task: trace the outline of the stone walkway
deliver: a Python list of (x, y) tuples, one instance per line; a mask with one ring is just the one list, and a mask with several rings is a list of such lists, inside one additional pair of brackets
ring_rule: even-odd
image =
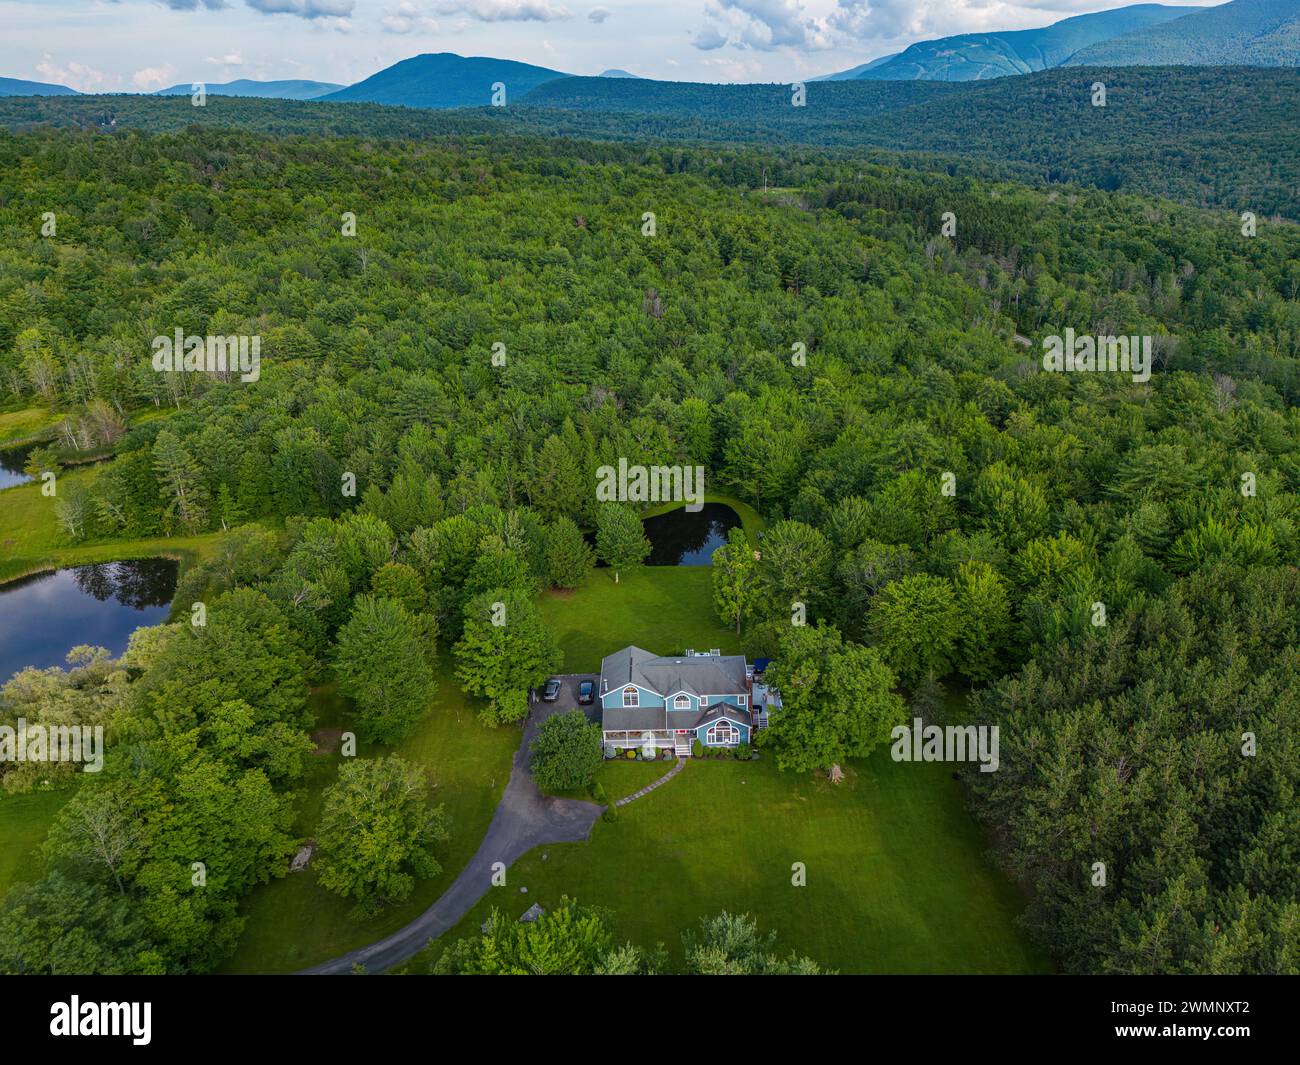
[(665, 784), (679, 773), (685, 766), (688, 760), (684, 757), (679, 757), (675, 766), (667, 774), (634, 793), (616, 801), (614, 806), (621, 807), (643, 796)]

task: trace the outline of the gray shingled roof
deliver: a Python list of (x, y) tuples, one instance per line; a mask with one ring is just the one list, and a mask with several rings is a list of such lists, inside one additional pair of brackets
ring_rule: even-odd
[(712, 705), (706, 708), (698, 715), (694, 725), (686, 727), (697, 727), (725, 717), (747, 725), (752, 725), (752, 718), (749, 710), (725, 703)]
[(607, 708), (602, 711), (602, 729), (609, 731), (629, 731), (694, 729), (724, 717), (749, 725), (753, 724), (750, 711), (728, 703), (718, 703), (698, 711), (666, 711), (663, 707)]
[(665, 712), (663, 707), (615, 707), (602, 709), (602, 726), (603, 730), (626, 731), (663, 730), (667, 728), (665, 721)]
[(659, 656), (635, 646), (630, 646), (603, 658), (601, 671), (602, 694), (631, 683), (665, 697), (683, 690), (696, 696), (748, 692), (745, 657), (739, 655), (723, 656)]

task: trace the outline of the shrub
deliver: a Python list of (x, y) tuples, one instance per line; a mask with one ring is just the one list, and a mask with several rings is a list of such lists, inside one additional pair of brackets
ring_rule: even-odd
[(607, 794), (602, 784), (598, 781), (594, 783), (591, 792), (592, 799), (596, 802), (603, 805), (607, 803)]
[(574, 791), (590, 787), (603, 756), (600, 727), (589, 722), (581, 711), (574, 710), (548, 717), (542, 724), (531, 747), (531, 770), (538, 787), (545, 791)]
[(602, 814), (602, 819), (608, 822), (616, 822), (619, 818), (618, 807), (611, 803)]
[(749, 743), (741, 743), (734, 749), (734, 755), (736, 759), (744, 761), (750, 760), (752, 752)]
[(704, 748), (702, 743), (697, 737), (692, 744), (692, 755), (696, 758), (702, 758), (704, 754)]
[(626, 752), (626, 758), (630, 760), (634, 760), (637, 756), (637, 750), (630, 748)]

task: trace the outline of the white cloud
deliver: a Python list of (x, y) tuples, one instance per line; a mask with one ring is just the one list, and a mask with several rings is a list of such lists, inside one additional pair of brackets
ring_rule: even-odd
[(355, 0), (244, 0), (249, 7), (266, 14), (288, 14), (310, 20), (321, 19), (344, 19), (352, 14), (355, 7)]
[(724, 26), (706, 25), (697, 35), (693, 45), (700, 50), (713, 50), (728, 42), (738, 48), (762, 51), (773, 51), (783, 48), (811, 51), (829, 48), (832, 43), (826, 20), (809, 14), (800, 0), (715, 0), (706, 6), (707, 13)]
[(163, 64), (162, 66), (142, 69), (135, 72), (132, 76), (132, 83), (137, 89), (146, 92), (168, 87), (176, 83), (176, 69), (170, 64)]
[(209, 56), (205, 58), (205, 62), (213, 65), (234, 66), (241, 66), (245, 63), (242, 57), (238, 52), (233, 52), (219, 57)]
[[(1105, 7), (1108, 0), (837, 0), (836, 8), (826, 21), (830, 29), (852, 40), (928, 39), (970, 32), (1006, 30), (1034, 25), (1044, 25), (1073, 13)], [(1041, 9), (1059, 12), (1058, 18), (1053, 18)]]
[(436, 13), (444, 15), (459, 15), (483, 22), (532, 21), (542, 22), (563, 21), (573, 16), (565, 7), (553, 5), (549, 0), (436, 0), (433, 6)]
[(709, 24), (700, 29), (697, 33), (692, 43), (695, 48), (704, 51), (711, 51), (723, 47), (727, 42), (727, 38), (716, 26)]
[(76, 61), (69, 61), (66, 66), (60, 66), (49, 53), (45, 53), (42, 60), (35, 69), (47, 81), (64, 85), (82, 92), (92, 92), (103, 91), (107, 86), (107, 77), (103, 72)]
[(597, 7), (588, 12), (588, 20), (593, 23), (602, 24), (610, 17), (611, 13), (608, 9)]
[(403, 0), (394, 8), (386, 10), (381, 21), (382, 32), (400, 35), (415, 33), (432, 33), (438, 31), (438, 22), (424, 13), (422, 6), (408, 0)]
[(760, 79), (762, 72), (762, 64), (752, 60), (733, 59), (716, 57), (703, 60), (703, 64), (712, 71), (716, 72), (717, 80), (728, 82), (750, 82)]

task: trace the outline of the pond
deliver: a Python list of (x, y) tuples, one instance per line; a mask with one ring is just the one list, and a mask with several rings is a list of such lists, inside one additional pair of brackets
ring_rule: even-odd
[(643, 527), (652, 547), (648, 565), (681, 566), (711, 566), (713, 550), (727, 542), (729, 530), (742, 524), (735, 510), (724, 504), (706, 502), (698, 512), (688, 512), (684, 506), (668, 512), (644, 519)]
[(115, 656), (125, 651), (130, 634), (138, 627), (165, 622), (177, 579), (178, 564), (172, 559), (154, 558), (80, 566), (29, 577), (0, 586), (0, 684), (26, 666), (46, 667), (65, 664), (65, 656), (72, 647), (81, 644), (106, 647)]
[(23, 470), (23, 467), (35, 445), (28, 445), (23, 447), (4, 449), (0, 449), (0, 490), (32, 480)]

